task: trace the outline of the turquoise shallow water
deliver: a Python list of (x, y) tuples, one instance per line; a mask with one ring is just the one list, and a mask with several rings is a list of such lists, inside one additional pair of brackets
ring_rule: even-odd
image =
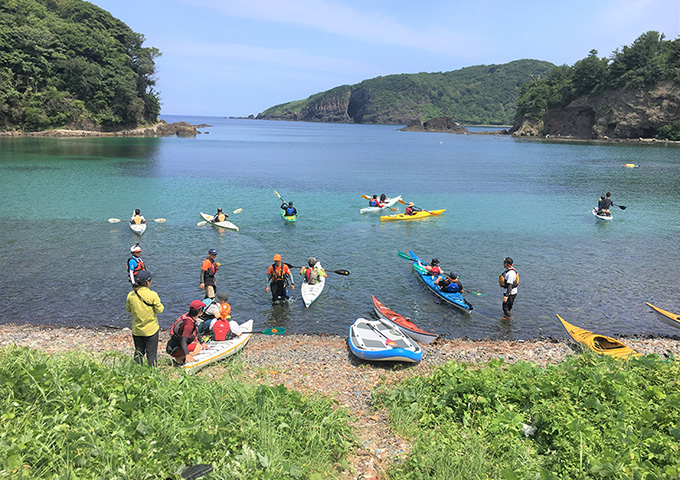
[[(2, 241), (0, 322), (122, 327), (130, 324), (123, 306), (128, 289), (124, 268), (130, 246), (137, 241), (125, 224), (108, 224), (107, 217), (127, 218), (136, 207), (148, 218), (167, 217), (167, 224), (151, 223), (141, 241), (144, 259), (154, 276), (153, 286), (167, 306), (160, 323), (167, 328), (194, 298), (203, 297), (198, 288), (200, 264), (208, 248), (218, 248), (218, 284), (229, 292), (235, 320), (254, 319), (259, 326), (284, 326), (291, 332), (343, 334), (356, 317), (372, 315), (371, 294), (399, 313), (412, 317), (421, 327), (450, 336), (503, 338), (564, 337), (555, 313), (580, 326), (608, 334), (677, 334), (646, 307), (645, 300), (679, 313), (680, 149), (662, 146), (549, 143), (479, 135), (457, 135), (398, 132), (394, 126), (337, 125), (168, 116), (169, 121), (183, 120), (213, 125), (196, 138), (103, 138), (69, 139), (0, 138), (0, 237)], [(282, 253), (287, 262), (300, 266), (313, 254), (329, 269), (349, 269), (349, 278), (330, 273), (324, 294), (307, 310), (296, 291), (291, 305), (272, 307), (264, 273), (275, 253)], [(437, 302), (397, 253), (411, 249), (426, 259), (438, 256), (446, 269), (456, 269), (466, 287), (488, 293), (482, 297), (468, 296), (475, 309), (469, 317)], [(359, 194), (400, 194), (425, 209), (447, 208), (443, 216), (415, 222), (381, 224), (378, 216), (358, 214), (366, 203)], [(499, 278), (503, 256), (514, 257), (521, 281), (513, 322), (501, 322)], [(213, 212), (217, 206), (244, 211), (230, 219), (242, 229), (239, 233), (196, 226), (199, 211)], [(597, 222), (589, 210), (606, 190), (627, 210), (615, 209), (613, 222)], [(297, 225), (282, 224), (273, 190), (294, 202), (300, 213)], [(639, 169), (622, 168), (624, 163), (639, 163)]]

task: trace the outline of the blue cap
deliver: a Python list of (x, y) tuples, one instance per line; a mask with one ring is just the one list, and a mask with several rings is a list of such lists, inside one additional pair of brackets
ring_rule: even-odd
[(458, 275), (455, 271), (451, 271), (449, 274), (450, 278), (457, 278), (458, 276)]
[(213, 255), (217, 255), (217, 250), (213, 248), (211, 248), (210, 250), (209, 248), (208, 254)]

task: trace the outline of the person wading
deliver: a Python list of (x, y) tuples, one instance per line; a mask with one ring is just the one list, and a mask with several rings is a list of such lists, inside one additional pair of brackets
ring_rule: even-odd
[(215, 277), (219, 264), (215, 261), (217, 254), (217, 249), (211, 248), (208, 252), (208, 257), (203, 261), (201, 269), (200, 280), (200, 288), (205, 291), (205, 298), (214, 299), (216, 291), (216, 284)]
[(288, 289), (289, 284), (294, 291), (295, 287), (294, 282), (289, 268), (287, 265), (282, 263), (282, 258), (280, 254), (276, 254), (273, 258), (274, 263), (269, 268), (267, 272), (267, 282), (266, 292), (269, 292), (271, 288), (272, 300), (275, 302), (279, 300), (287, 300), (290, 296)]
[(499, 285), (504, 289), (502, 306), (503, 312), (503, 320), (513, 318), (511, 312), (517, 293), (517, 289), (519, 282), (519, 276), (513, 265), (513, 259), (507, 256), (504, 260), (503, 265), (505, 269), (499, 278)]

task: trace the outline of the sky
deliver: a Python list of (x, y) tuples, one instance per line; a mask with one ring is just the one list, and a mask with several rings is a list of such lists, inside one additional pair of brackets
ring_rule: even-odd
[(630, 44), (644, 32), (656, 30), (672, 41), (680, 36), (680, 0), (573, 0), (569, 2), (546, 0), (484, 1), (428, 0), (90, 0), (147, 38), (143, 46), (158, 48), (162, 54), (155, 62), (163, 115), (253, 116), (274, 105), (302, 99), (340, 85), (359, 83), (363, 80), (391, 74), (450, 71), (474, 65), (501, 64), (520, 59), (534, 59), (570, 65), (583, 58), (594, 48), (601, 57), (609, 57), (614, 50)]

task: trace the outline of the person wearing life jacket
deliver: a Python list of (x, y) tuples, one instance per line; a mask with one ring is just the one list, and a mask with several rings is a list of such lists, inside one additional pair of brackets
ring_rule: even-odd
[(215, 297), (216, 287), (215, 275), (220, 264), (215, 261), (217, 254), (217, 249), (211, 248), (208, 252), (208, 257), (204, 259), (201, 269), (200, 280), (200, 288), (205, 290), (205, 298), (213, 299)]
[(135, 277), (140, 271), (147, 270), (143, 261), (140, 257), (142, 249), (138, 243), (130, 248), (131, 256), (127, 262), (128, 278), (134, 290), (136, 287), (135, 281)]
[(218, 208), (216, 213), (212, 218), (212, 222), (223, 222), (230, 216), (227, 214), (223, 213), (222, 208)]
[(433, 278), (442, 274), (442, 270), (439, 266), (440, 262), (437, 258), (433, 258), (430, 264), (428, 265), (424, 265), (420, 262), (417, 263), (426, 270), (429, 274), (433, 276)]
[(304, 282), (310, 285), (318, 284), (320, 277), (327, 277), (325, 270), (321, 267), (316, 267), (317, 261), (314, 257), (310, 257), (308, 261), (308, 266), (303, 266), (300, 271), (300, 275), (304, 275)]
[(377, 197), (377, 195), (373, 195), (368, 204), (370, 208), (371, 207), (382, 207), (381, 203), (380, 202)]
[(209, 304), (199, 318), (199, 323), (198, 332), (204, 335), (208, 335), (215, 340), (220, 341), (228, 340), (236, 336), (241, 336), (243, 332), (240, 327), (235, 321), (231, 320), (231, 307), (228, 301), (228, 294), (225, 292), (220, 292), (216, 294), (214, 301)]
[(267, 272), (267, 283), (266, 292), (269, 292), (271, 288), (272, 300), (275, 302), (279, 300), (285, 300), (289, 298), (290, 294), (288, 290), (289, 284), (294, 291), (295, 285), (288, 265), (282, 263), (282, 258), (280, 254), (276, 254), (273, 258), (274, 263), (269, 268)]
[(282, 203), (281, 208), (283, 211), (284, 209), (284, 215), (287, 216), (294, 216), (297, 214), (297, 210), (293, 207), (293, 202), (291, 201), (286, 204), (286, 202)]
[(509, 257), (506, 257), (503, 262), (504, 272), (499, 277), (499, 284), (503, 290), (503, 300), (502, 304), (503, 314), (503, 319), (505, 320), (513, 318), (511, 312), (517, 293), (517, 289), (519, 282), (519, 276), (513, 265), (513, 259)]
[(383, 192), (380, 196), (379, 201), (383, 206), (387, 201), (386, 193), (385, 195)]
[(170, 328), (170, 338), (166, 347), (166, 352), (173, 357), (173, 360), (180, 365), (194, 361), (194, 356), (209, 347), (202, 345), (202, 339), (197, 329), (197, 319), (204, 312), (205, 304), (200, 300), (195, 300), (190, 303), (189, 312), (181, 315)]
[(455, 271), (451, 271), (446, 279), (441, 275), (433, 282), (438, 286), (442, 292), (451, 293), (464, 293), (464, 290), (462, 284), (458, 279), (458, 275)]
[(146, 223), (145, 219), (142, 215), (141, 217), (140, 209), (135, 209), (134, 213), (131, 218), (130, 220), (130, 224), (142, 224)]
[(157, 293), (149, 289), (153, 277), (148, 270), (142, 270), (136, 275), (135, 282), (138, 287), (129, 293), (126, 300), (126, 310), (132, 314), (132, 334), (135, 351), (134, 356), (134, 361), (141, 365), (146, 355), (148, 366), (156, 366), (159, 335), (159, 325), (157, 315), (164, 311), (164, 307)]
[(410, 215), (408, 216), (414, 215), (418, 212), (423, 210), (421, 208), (414, 206), (414, 202), (409, 202), (405, 211), (405, 215)]

